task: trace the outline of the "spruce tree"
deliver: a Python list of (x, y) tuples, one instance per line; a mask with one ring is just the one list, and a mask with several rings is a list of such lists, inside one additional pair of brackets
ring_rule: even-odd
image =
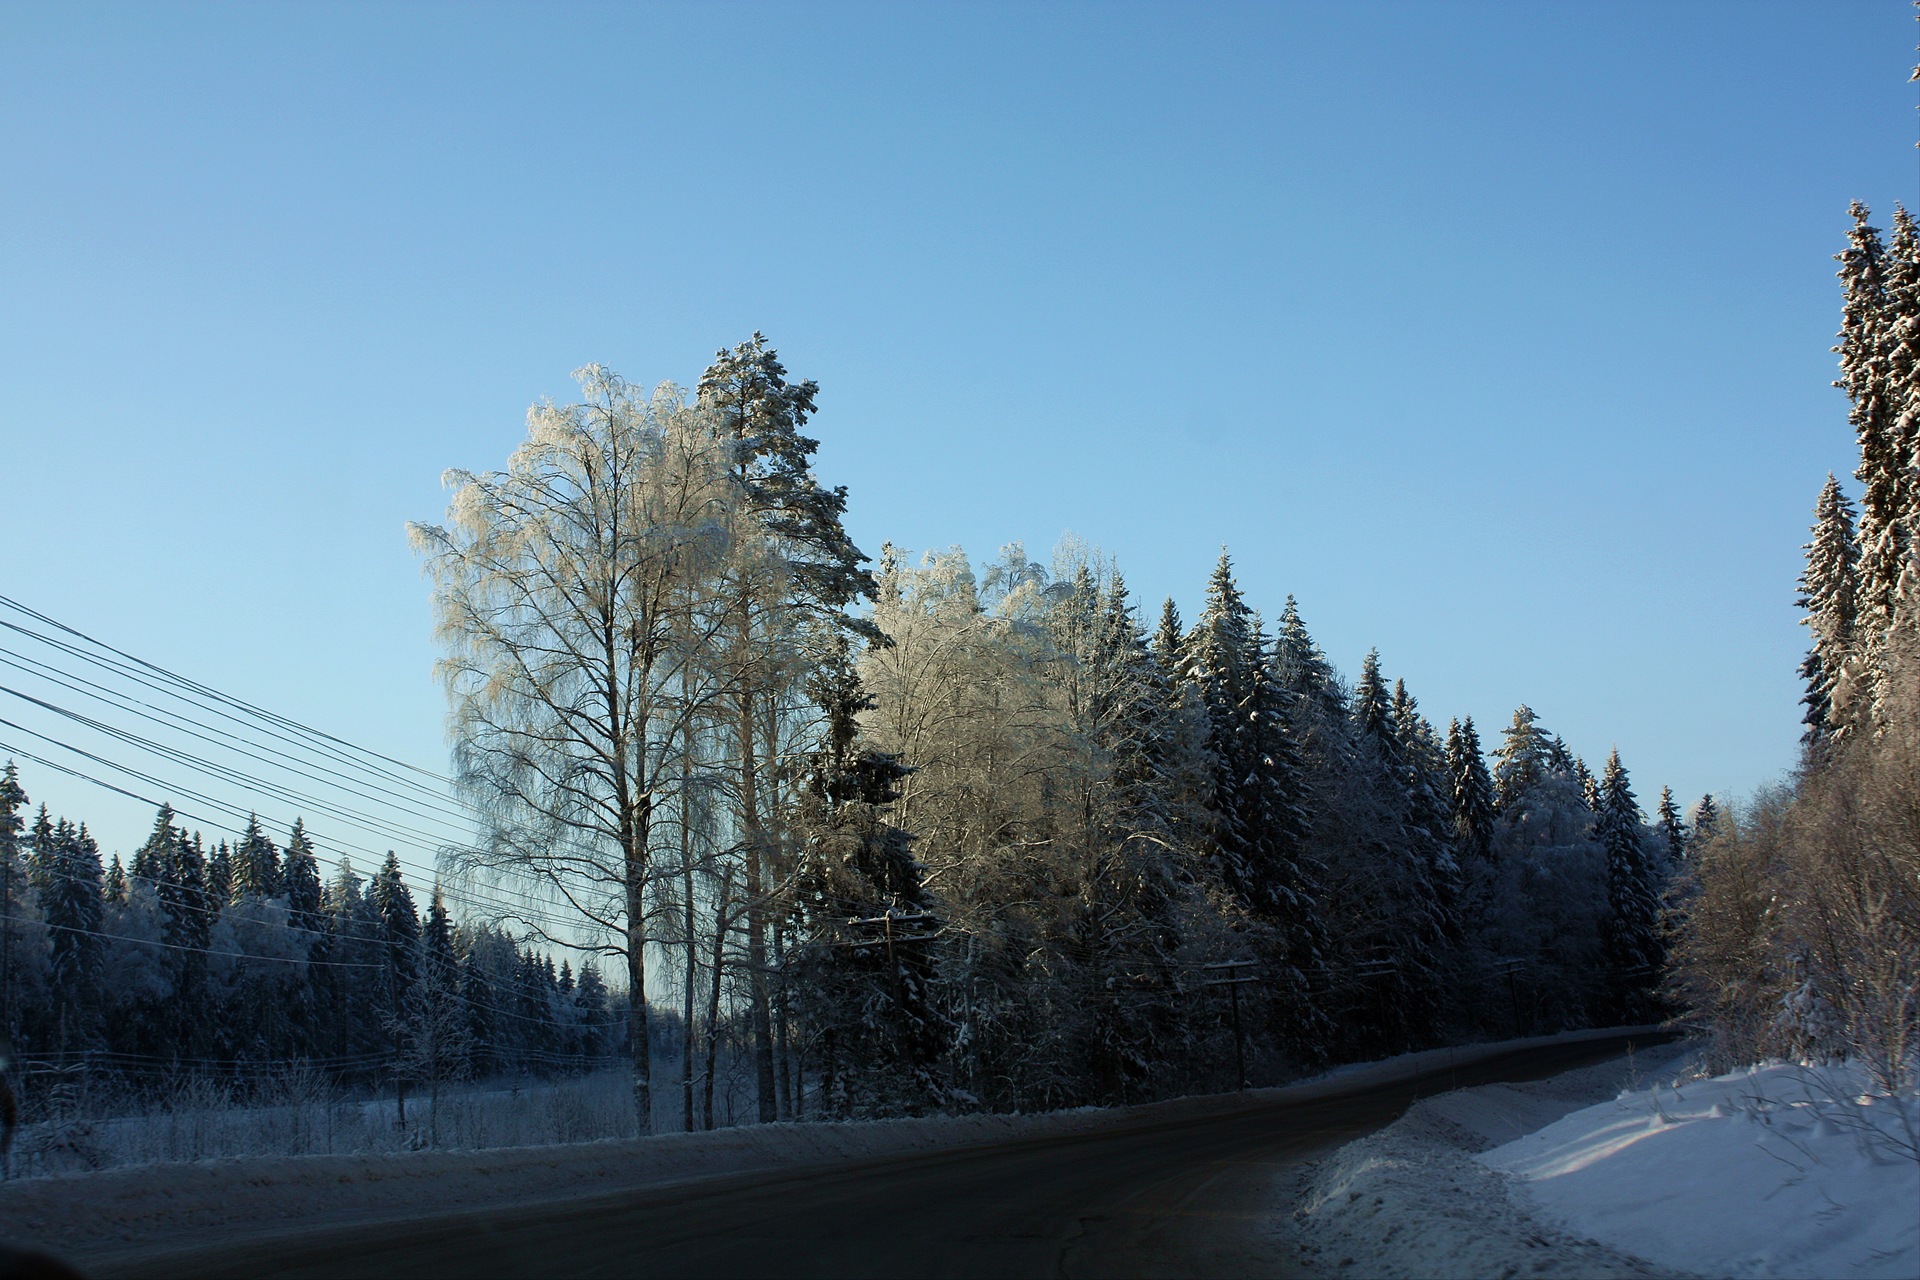
[(181, 829), (165, 825), (171, 813), (163, 807), (154, 832), (143, 850), (155, 866), (155, 890), (166, 919), (166, 940), (173, 946), (191, 952), (206, 948), (211, 929), (218, 912), (208, 896), (205, 861), (199, 846)]
[(20, 813), (30, 800), (19, 783), (16, 764), (9, 758), (0, 776), (0, 1036), (11, 1038), (15, 1032), (15, 933), (17, 921), (24, 916), (24, 886), (25, 868), (21, 853), (21, 835), (25, 825)]
[(1892, 315), (1887, 288), (1888, 260), (1879, 230), (1870, 225), (1867, 207), (1856, 201), (1850, 211), (1854, 221), (1847, 250), (1837, 256), (1844, 295), (1842, 328), (1834, 352), (1840, 356), (1840, 376), (1834, 384), (1846, 393), (1861, 457), (1856, 475), (1864, 486), (1859, 524), (1858, 624), (1865, 629), (1866, 648), (1874, 648), (1889, 623), (1906, 555), (1907, 513), (1902, 506), (1909, 487), (1910, 457), (1902, 452), (1889, 361), (1893, 351)]
[(1279, 718), (1280, 690), (1267, 691), (1266, 659), (1255, 631), (1253, 615), (1234, 580), (1229, 556), (1223, 551), (1208, 585), (1205, 609), (1183, 647), (1183, 667), (1197, 692), (1208, 723), (1208, 744), (1213, 760), (1214, 845), (1221, 875), (1230, 891), (1257, 914), (1273, 917), (1292, 907), (1292, 876), (1281, 863), (1297, 857), (1295, 841), (1303, 823), (1297, 757), (1287, 749), (1267, 763), (1256, 735), (1262, 709), (1270, 720)]
[(475, 1076), (485, 1078), (499, 1067), (501, 1047), (494, 1012), (497, 994), (478, 948), (470, 947), (461, 968), (461, 995), (468, 1014), (469, 1061)]
[(440, 886), (435, 884), (422, 926), (423, 981), (432, 989), (435, 1002), (443, 1004), (457, 1003), (459, 994), (459, 957), (455, 946), (453, 927)]
[(610, 996), (599, 969), (592, 958), (584, 960), (579, 974), (576, 992), (576, 1003), (581, 1012), (582, 1028), (580, 1051), (583, 1058), (592, 1061), (610, 1056), (614, 1048), (608, 1042), (611, 1025)]
[(420, 922), (416, 904), (407, 885), (395, 854), (389, 850), (380, 869), (368, 883), (365, 897), (381, 926), (380, 940), (385, 952), (387, 973), (397, 992), (412, 984), (418, 973), (418, 947), (420, 935)]
[(1324, 986), (1328, 944), (1321, 900), (1321, 872), (1311, 848), (1310, 786), (1297, 732), (1297, 701), (1276, 678), (1270, 647), (1257, 613), (1253, 616), (1246, 661), (1251, 682), (1246, 714), (1252, 768), (1242, 798), (1254, 865), (1260, 869), (1262, 896), (1282, 930), (1282, 971), (1268, 978), (1279, 1026), (1295, 1055), (1310, 1062), (1324, 1053), (1325, 1019), (1315, 1003), (1315, 992)]
[(1304, 624), (1294, 597), (1288, 595), (1276, 630), (1274, 665), (1277, 678), (1295, 699), (1298, 715), (1302, 722), (1329, 725), (1343, 723), (1349, 713), (1345, 692), (1320, 646), (1312, 638)]
[(1177, 678), (1180, 670), (1184, 631), (1179, 612), (1174, 600), (1169, 596), (1163, 602), (1151, 645), (1152, 656), (1169, 679)]
[(1309, 1061), (1324, 1052), (1325, 1024), (1312, 995), (1325, 964), (1324, 924), (1318, 903), (1317, 872), (1308, 842), (1307, 779), (1293, 724), (1296, 700), (1279, 681), (1262, 628), (1233, 578), (1231, 559), (1224, 550), (1209, 581), (1205, 608), (1183, 645), (1182, 669), (1204, 719), (1211, 770), (1212, 851), (1223, 886), (1249, 913), (1275, 927), (1277, 952), (1268, 975), (1274, 1021), (1290, 1051)]
[(1639, 808), (1630, 788), (1628, 776), (1615, 749), (1610, 754), (1600, 781), (1595, 835), (1606, 854), (1608, 909), (1602, 919), (1602, 947), (1612, 984), (1615, 1016), (1629, 1020), (1645, 1019), (1654, 1012), (1652, 992), (1658, 987), (1663, 962), (1658, 923), (1660, 887), (1647, 854)]
[(1599, 781), (1585, 764), (1583, 759), (1575, 756), (1572, 763), (1572, 773), (1579, 786), (1581, 795), (1589, 811), (1598, 813), (1601, 803), (1601, 790)]
[(1524, 704), (1515, 710), (1512, 722), (1504, 732), (1501, 746), (1496, 750), (1493, 777), (1496, 812), (1504, 812), (1514, 805), (1547, 774), (1552, 763), (1552, 745), (1547, 736), (1538, 726), (1536, 714)]
[(1695, 843), (1709, 840), (1718, 834), (1720, 823), (1719, 809), (1712, 795), (1708, 792), (1694, 806), (1691, 825), (1693, 833), (1692, 839)]
[[(216, 915), (230, 904), (234, 896), (235, 875), (232, 855), (225, 839), (217, 843), (213, 853), (207, 860), (206, 886), (209, 910)], [(197, 845), (199, 838), (196, 832), (195, 840)]]
[(1441, 935), (1449, 944), (1458, 938), (1458, 902), (1462, 882), (1448, 756), (1433, 726), (1419, 710), (1417, 702), (1400, 679), (1395, 681), (1392, 709), (1400, 757), (1408, 774), (1408, 826), (1425, 857), (1433, 891), (1433, 907)]
[(1830, 472), (1815, 507), (1816, 516), (1800, 582), (1799, 606), (1806, 612), (1801, 622), (1811, 630), (1811, 644), (1799, 670), (1806, 685), (1803, 743), (1811, 759), (1823, 760), (1831, 743), (1851, 717), (1851, 699), (1843, 684), (1858, 653), (1856, 630), (1858, 560), (1852, 504)]
[(26, 841), (26, 877), (28, 885), (37, 893), (45, 894), (54, 879), (58, 850), (55, 825), (45, 801), (38, 808), (32, 827)]
[(1179, 613), (1171, 597), (1164, 601), (1148, 653), (1150, 664), (1148, 676), (1160, 693), (1159, 714), (1152, 745), (1160, 804), (1169, 829), (1169, 839), (1182, 856), (1175, 861), (1175, 874), (1183, 880), (1193, 880), (1199, 872), (1190, 859), (1205, 852), (1210, 843), (1213, 761), (1208, 743), (1210, 723), (1195, 684), (1186, 677), (1184, 653), (1185, 634)]
[(326, 889), (326, 957), (342, 966), (318, 969), (322, 983), (315, 994), (321, 1041), (336, 1056), (379, 1053), (390, 1041), (380, 1016), (392, 1001), (383, 922), (363, 895), (362, 881), (344, 855)]
[(281, 873), (291, 923), (302, 930), (317, 931), (321, 928), (323, 890), (313, 844), (300, 819), (296, 819), (290, 834)]
[(1664, 875), (1669, 876), (1676, 873), (1685, 860), (1688, 842), (1686, 825), (1669, 787), (1662, 786), (1655, 830), (1667, 864), (1663, 871)]
[(207, 1003), (207, 954), (212, 925), (219, 912), (208, 894), (205, 863), (198, 848), (174, 822), (175, 812), (165, 803), (158, 810), (152, 831), (132, 859), (132, 874), (137, 881), (151, 887), (161, 911), (162, 940), (168, 945), (162, 964), (171, 981), (172, 992), (164, 1004), (164, 1016), (171, 1026), (174, 1051), (195, 1052), (213, 1029), (214, 1021)]
[(422, 969), (418, 980), (405, 994), (398, 1039), (405, 1075), (427, 1083), (429, 1090), (429, 1120), (427, 1134), (429, 1145), (438, 1145), (438, 1107), (442, 1085), (466, 1075), (471, 1042), (467, 1014), (461, 999), (458, 962), (454, 947), (450, 921), (439, 889), (436, 884), (421, 932)]
[(233, 898), (252, 897), (262, 899), (279, 896), (283, 892), (282, 875), (278, 850), (264, 832), (256, 816), (250, 813), (245, 831), (234, 853)]
[(419, 918), (414, 899), (406, 885), (396, 855), (389, 850), (381, 868), (369, 882), (366, 897), (379, 926), (383, 984), (381, 1019), (390, 1032), (393, 1053), (399, 1128), (406, 1128), (405, 1103), (409, 998), (419, 977)]
[(104, 918), (103, 869), (98, 849), (85, 827), (60, 820), (46, 836), (47, 848), (41, 856), (44, 880), (40, 893), (42, 917), (49, 929), (54, 1010), (60, 1051), (88, 1037), (103, 950), (100, 929)]
[(1380, 670), (1378, 649), (1371, 649), (1364, 659), (1361, 673), (1354, 690), (1353, 715), (1357, 731), (1390, 761), (1397, 761), (1398, 749), (1391, 699)]
[(1491, 843), (1495, 811), (1493, 782), (1486, 765), (1480, 741), (1471, 716), (1464, 721), (1450, 722), (1447, 749), (1458, 848), (1465, 857), (1484, 861), (1491, 856)]
[(1447, 757), (1436, 733), (1402, 680), (1394, 681), (1391, 711), (1406, 800), (1403, 820), (1412, 860), (1413, 884), (1410, 954), (1419, 959), (1408, 975), (1409, 995), (1423, 1004), (1410, 1023), (1418, 1039), (1430, 1042), (1438, 1032), (1454, 945), (1460, 940), (1463, 879), (1457, 851)]
[(1888, 407), (1892, 417), (1896, 456), (1904, 461), (1897, 478), (1898, 494), (1897, 504), (1904, 526), (1904, 544), (1911, 552), (1920, 515), (1920, 472), (1914, 464), (1920, 460), (1920, 230), (1905, 207), (1896, 206), (1885, 265), (1884, 286), (1886, 312), (1882, 322)]
[(808, 692), (822, 713), (823, 732), (809, 765), (799, 824), (805, 851), (792, 901), (797, 935), (810, 939), (794, 959), (798, 1011), (820, 1048), (824, 1106), (833, 1115), (918, 1111), (946, 1096), (937, 1072), (940, 1029), (931, 1003), (932, 959), (928, 939), (935, 926), (908, 833), (887, 819), (902, 781), (912, 770), (893, 755), (862, 744), (857, 717), (872, 706), (842, 640), (809, 678)]
[(131, 871), (136, 878), (155, 885), (164, 878), (166, 866), (171, 855), (176, 832), (174, 823), (175, 813), (169, 804), (163, 803), (158, 810), (154, 827), (147, 840), (133, 855)]

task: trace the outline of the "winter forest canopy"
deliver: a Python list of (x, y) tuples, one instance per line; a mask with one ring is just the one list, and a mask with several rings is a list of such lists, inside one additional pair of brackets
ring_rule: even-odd
[(638, 388), (598, 365), (580, 371), (580, 402), (534, 406), (525, 442), (498, 473), (452, 473), (446, 523), (410, 528), (434, 591), (458, 787), (478, 838), (442, 853), (439, 884), (410, 886), (393, 854), (364, 878), (321, 832), (201, 834), (164, 806), (140, 849), (105, 858), (84, 825), (33, 807), (14, 764), (0, 783), (0, 1013), (31, 1118), (72, 1115), (81, 1082), (111, 1081), (126, 1106), (148, 1105), (185, 1079), (206, 1079), (242, 1101), (293, 1071), (348, 1093), (439, 1098), (446, 1086), (625, 1071), (630, 1131), (774, 1119), (1111, 1104), (1277, 1080), (1320, 1065), (1487, 1037), (1680, 1018), (1706, 1028), (1729, 1065), (1771, 1056), (1862, 1059), (1886, 1089), (1910, 1088), (1920, 1025), (1919, 657), (1920, 246), (1904, 209), (1885, 238), (1858, 205), (1841, 272), (1840, 378), (1861, 452), (1859, 508), (1831, 475), (1820, 493), (1801, 594), (1807, 622), (1805, 761), (1792, 780), (1746, 804), (1641, 802), (1617, 749), (1593, 768), (1523, 705), (1495, 735), (1467, 719), (1438, 724), (1374, 652), (1351, 678), (1332, 667), (1295, 600), (1247, 601), (1223, 550), (1194, 615), (1134, 600), (1113, 557), (1068, 538), (1041, 564), (1016, 542), (991, 557), (855, 547), (841, 522), (850, 496), (814, 474), (816, 385), (791, 379), (761, 334), (719, 354), (694, 387)]
[[(815, 384), (791, 380), (764, 337), (720, 353), (694, 389), (639, 389), (598, 366), (581, 371), (581, 402), (533, 408), (526, 442), (499, 473), (453, 473), (447, 523), (411, 530), (435, 589), (458, 780), (482, 838), (442, 855), (443, 886), (409, 886), (392, 857), (364, 882), (342, 857), (326, 877), (303, 826), (279, 845), (256, 825), (211, 845), (165, 809), (132, 859), (104, 859), (83, 827), (31, 809), (13, 771), (4, 794), (6, 1022), (26, 1059), (115, 1073), (134, 1090), (199, 1069), (241, 1080), (302, 1063), (347, 1089), (431, 1092), (452, 1081), (593, 1071), (625, 1056), (636, 1128), (713, 1125), (717, 1072), (745, 1080), (745, 1115), (778, 1118), (1114, 1103), (1281, 1079), (1304, 1068), (1469, 1039), (1660, 1017), (1665, 946), (1659, 902), (1711, 800), (1688, 822), (1664, 791), (1649, 822), (1616, 751), (1595, 771), (1523, 706), (1488, 748), (1471, 719), (1438, 727), (1372, 653), (1351, 681), (1332, 667), (1291, 597), (1269, 616), (1243, 597), (1224, 550), (1190, 622), (1170, 601), (1143, 610), (1111, 557), (1069, 538), (1042, 565), (1016, 543), (978, 564), (960, 550), (864, 555), (841, 526), (848, 495), (813, 475)], [(454, 920), (446, 899), (509, 904)]]

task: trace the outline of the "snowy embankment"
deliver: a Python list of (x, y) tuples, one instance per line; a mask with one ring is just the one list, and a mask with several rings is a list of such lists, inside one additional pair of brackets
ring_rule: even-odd
[(1618, 1032), (1601, 1030), (1427, 1052), (1340, 1069), (1282, 1088), (1180, 1099), (1126, 1108), (1076, 1110), (1036, 1115), (980, 1115), (855, 1122), (790, 1123), (567, 1145), (501, 1149), (207, 1160), (44, 1177), (0, 1184), (0, 1243), (52, 1251), (84, 1262), (153, 1249), (338, 1225), (363, 1224), (615, 1193), (706, 1178), (1091, 1131), (1132, 1123), (1174, 1121), (1241, 1109), (1252, 1103), (1333, 1096), (1487, 1058), (1518, 1047), (1602, 1038)]
[(1287, 1234), (1315, 1270), (1380, 1277), (1563, 1276), (1913, 1277), (1920, 1274), (1920, 1106), (1862, 1095), (1863, 1081), (1848, 1071), (1775, 1066), (1713, 1078), (1692, 1078), (1670, 1050), (1632, 1065), (1606, 1064), (1535, 1083), (1464, 1090), (1423, 1101), (1392, 1127), (1348, 1146), (1310, 1170)]

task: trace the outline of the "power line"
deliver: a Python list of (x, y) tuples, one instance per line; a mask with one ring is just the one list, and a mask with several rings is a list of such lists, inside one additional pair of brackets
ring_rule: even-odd
[[(439, 838), (439, 834), (393, 823), (386, 823), (373, 816), (299, 792), (285, 786), (162, 744), (1, 684), (0, 691), (119, 741), (214, 777), (285, 801), (324, 812), (374, 834), (433, 841)], [(22, 731), (33, 732), (10, 722), (0, 721)]]
[[(299, 770), (310, 783), (316, 771), (336, 780), (341, 790), (363, 802), (392, 807), (426, 822), (461, 815), (447, 807), (451, 798), (422, 779), (451, 784), (451, 780), (270, 711), (135, 656), (8, 597), (0, 596), (0, 609), (12, 610), (38, 627), (0, 618), (1, 628), (158, 695), (199, 709), (244, 731), (246, 737), (10, 648), (0, 648), (0, 663), (164, 728), (171, 728), (269, 767)], [(349, 826), (422, 850), (435, 859), (466, 841), (380, 817), (124, 729), (11, 686), (0, 686), (0, 692), (124, 744), (231, 785), (344, 822)], [(519, 921), (550, 942), (558, 935), (607, 927), (576, 910), (560, 916), (533, 903), (567, 893), (527, 869), (508, 866), (485, 867), (485, 873), (526, 881), (535, 891), (508, 889), (511, 900), (482, 893), (463, 881), (442, 882), (437, 867), (401, 858), (416, 877), (433, 880), (447, 901), (479, 916)], [(0, 719), (0, 724), (141, 784), (227, 814), (234, 823), (255, 818), (259, 808), (248, 809), (10, 720)], [(37, 753), (12, 748), (20, 757), (127, 798), (159, 807), (152, 797)], [(328, 839), (337, 849), (357, 851), (379, 863), (381, 851), (350, 840)], [(226, 822), (177, 808), (181, 816), (220, 829)], [(299, 756), (260, 740), (262, 736), (303, 754)], [(352, 769), (351, 776), (307, 756)], [(336, 865), (316, 849), (316, 862)], [(594, 893), (591, 875), (582, 884)]]
[[(524, 902), (511, 903), (492, 900), (458, 887), (448, 888), (434, 875), (434, 882), (440, 885), (443, 897), (480, 915), (512, 916), (561, 928), (578, 926), (578, 921), (541, 911)], [(0, 750), (156, 808), (162, 807), (160, 802), (1, 741)], [(55, 744), (168, 791), (229, 811), (236, 819), (242, 811), (219, 800), (178, 787), (52, 739)], [(334, 840), (334, 845), (365, 854), (377, 864), (382, 855), (376, 850), (350, 842)], [(218, 828), (221, 822), (168, 803), (176, 814)], [(344, 864), (343, 860), (328, 858), (316, 848), (315, 861), (337, 872)], [(413, 869), (417, 877), (421, 871), (416, 865)]]
[[(214, 745), (222, 745), (263, 763), (278, 763), (315, 768), (311, 761), (302, 761), (288, 753), (261, 746), (270, 755), (262, 756), (247, 749), (251, 744), (239, 736), (187, 716), (129, 698), (94, 682), (0, 645), (0, 663), (128, 712), (164, 727), (195, 726), (185, 731), (195, 737)], [(369, 783), (361, 782), (372, 790), (391, 797), (403, 804), (415, 804), (403, 793)], [(470, 813), (443, 805), (436, 805), (437, 812), (445, 816), (462, 819), (470, 817)], [(321, 771), (346, 783), (354, 782), (350, 775), (322, 766)], [(421, 795), (435, 799), (438, 793), (424, 787), (415, 787)], [(427, 810), (415, 809), (417, 816), (431, 817)]]
[(286, 717), (270, 712), (120, 650), (1, 594), (0, 605), (12, 609), (41, 623), (73, 636), (178, 684), (264, 720), (365, 755), (419, 775), (444, 783), (452, 783), (447, 777), (346, 741)]
[[(7, 690), (16, 696), (143, 750), (147, 750), (198, 771), (208, 773), (220, 780), (248, 787), (271, 797), (297, 805), (309, 806), (317, 812), (331, 815), (372, 834), (388, 837), (403, 845), (415, 845), (439, 857), (449, 845), (457, 846), (466, 842), (457, 838), (441, 839), (446, 833), (432, 833), (398, 823), (383, 820), (353, 808), (324, 800), (280, 783), (276, 783), (127, 732), (41, 699), (36, 699), (17, 690)], [(23, 659), (37, 668), (32, 674), (135, 714), (157, 723), (165, 723), (130, 706), (105, 686), (10, 650), (0, 650)], [(84, 758), (124, 773), (148, 784), (176, 791), (217, 808), (230, 810), (236, 818), (241, 814), (238, 806), (226, 804), (208, 795), (182, 787), (177, 787), (150, 773), (132, 769), (94, 753), (84, 752), (51, 736), (14, 724), (17, 729), (64, 748), (74, 750)], [(521, 902), (510, 907), (505, 903), (483, 899), (476, 894), (455, 889), (454, 896), (468, 899), (477, 908), (496, 915), (521, 917), (562, 929), (578, 928), (584, 923), (593, 928), (593, 922), (577, 920), (570, 915), (564, 918), (555, 917), (552, 913), (533, 909), (523, 889)], [(62, 652), (100, 664), (151, 688), (160, 687), (130, 671), (126, 663), (112, 662), (46, 635), (0, 620), (0, 625), (55, 647)], [(205, 728), (235, 742), (244, 740), (205, 723), (141, 701), (137, 706), (146, 707), (170, 718)], [(401, 779), (412, 789), (422, 795), (444, 816), (452, 812), (446, 808), (446, 798), (410, 779)], [(522, 869), (509, 867), (492, 867), (491, 872), (525, 879), (543, 891), (548, 882)], [(310, 762), (295, 759), (273, 747), (261, 746), (263, 750), (299, 768), (311, 768)], [(61, 769), (66, 773), (85, 778), (120, 794), (130, 794), (125, 789), (105, 784), (80, 771)], [(45, 620), (47, 625), (57, 627), (69, 634), (85, 635), (28, 609), (29, 616)], [(196, 689), (206, 690), (236, 705), (251, 706), (196, 682), (189, 682)], [(437, 877), (439, 871), (414, 864), (416, 876)], [(337, 841), (346, 847), (357, 848), (377, 859), (380, 852), (345, 841)], [(349, 794), (378, 803), (387, 803), (364, 792), (349, 790)], [(232, 748), (263, 763), (276, 763), (242, 748)], [(60, 677), (70, 676), (90, 689), (77, 690)], [(433, 815), (410, 806), (407, 811), (415, 816), (432, 820)], [(369, 783), (388, 797), (399, 798), (390, 788)], [(383, 777), (393, 777), (390, 770), (380, 769), (374, 772)], [(189, 733), (203, 741), (210, 741), (206, 736), (189, 729)], [(272, 733), (280, 741), (293, 742), (283, 734)], [(214, 712), (241, 723), (215, 706)], [(0, 597), (0, 602), (24, 609), (16, 603)], [(328, 773), (337, 778), (345, 778), (338, 771), (329, 769)], [(180, 696), (171, 689), (161, 690), (171, 697)], [(165, 670), (143, 662), (146, 668), (158, 671)], [(364, 767), (361, 762), (349, 760), (354, 767)], [(122, 653), (109, 646), (102, 646), (114, 653)], [(536, 896), (545, 897), (545, 892), (536, 891)], [(372, 752), (376, 758), (391, 759)], [(125, 655), (130, 662), (142, 662)], [(345, 741), (329, 736), (335, 743)], [(307, 744), (299, 743), (301, 749), (307, 749)], [(416, 770), (427, 777), (426, 771)]]

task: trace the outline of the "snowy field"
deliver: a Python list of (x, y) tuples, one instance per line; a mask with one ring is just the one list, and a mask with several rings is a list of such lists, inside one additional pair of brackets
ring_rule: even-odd
[[(16, 1179), (103, 1171), (128, 1166), (287, 1156), (389, 1154), (427, 1149), (462, 1150), (571, 1144), (636, 1137), (630, 1071), (624, 1066), (544, 1079), (507, 1077), (443, 1087), (437, 1103), (424, 1086), (409, 1093), (406, 1126), (399, 1125), (394, 1097), (342, 1092), (319, 1073), (295, 1068), (237, 1087), (231, 1082), (189, 1077), (142, 1095), (103, 1077), (77, 1089), (65, 1108), (45, 1101), (28, 1111), (43, 1117), (21, 1125), (4, 1174)], [(744, 1054), (724, 1054), (717, 1063), (714, 1109), (719, 1127), (730, 1127), (749, 1112), (752, 1064)], [(682, 1132), (682, 1092), (675, 1086), (655, 1089), (652, 1126), (655, 1135)]]
[(1630, 1064), (1610, 1063), (1535, 1083), (1464, 1090), (1423, 1101), (1392, 1127), (1346, 1147), (1284, 1190), (1301, 1206), (1282, 1230), (1311, 1270), (1320, 1274), (1395, 1277), (1542, 1276), (1915, 1277), (1920, 1268), (1920, 1106), (1864, 1097), (1861, 1080), (1849, 1071), (1777, 1066), (1708, 1079), (1691, 1076), (1684, 1051), (1668, 1050)]
[(1137, 1120), (1201, 1116), (1241, 1107), (1252, 1099), (1305, 1099), (1401, 1079), (1451, 1064), (1464, 1065), (1516, 1047), (1605, 1037), (1616, 1032), (1603, 1030), (1412, 1054), (1377, 1063), (1346, 1067), (1281, 1089), (1180, 1099), (1130, 1108), (1086, 1109), (1037, 1115), (982, 1115), (858, 1122), (780, 1124), (631, 1139), (465, 1151), (376, 1152), (265, 1158), (217, 1158), (22, 1179), (0, 1185), (0, 1242), (52, 1250), (84, 1262), (109, 1262), (116, 1255), (221, 1237), (284, 1232), (614, 1193), (696, 1179), (1081, 1131)]

